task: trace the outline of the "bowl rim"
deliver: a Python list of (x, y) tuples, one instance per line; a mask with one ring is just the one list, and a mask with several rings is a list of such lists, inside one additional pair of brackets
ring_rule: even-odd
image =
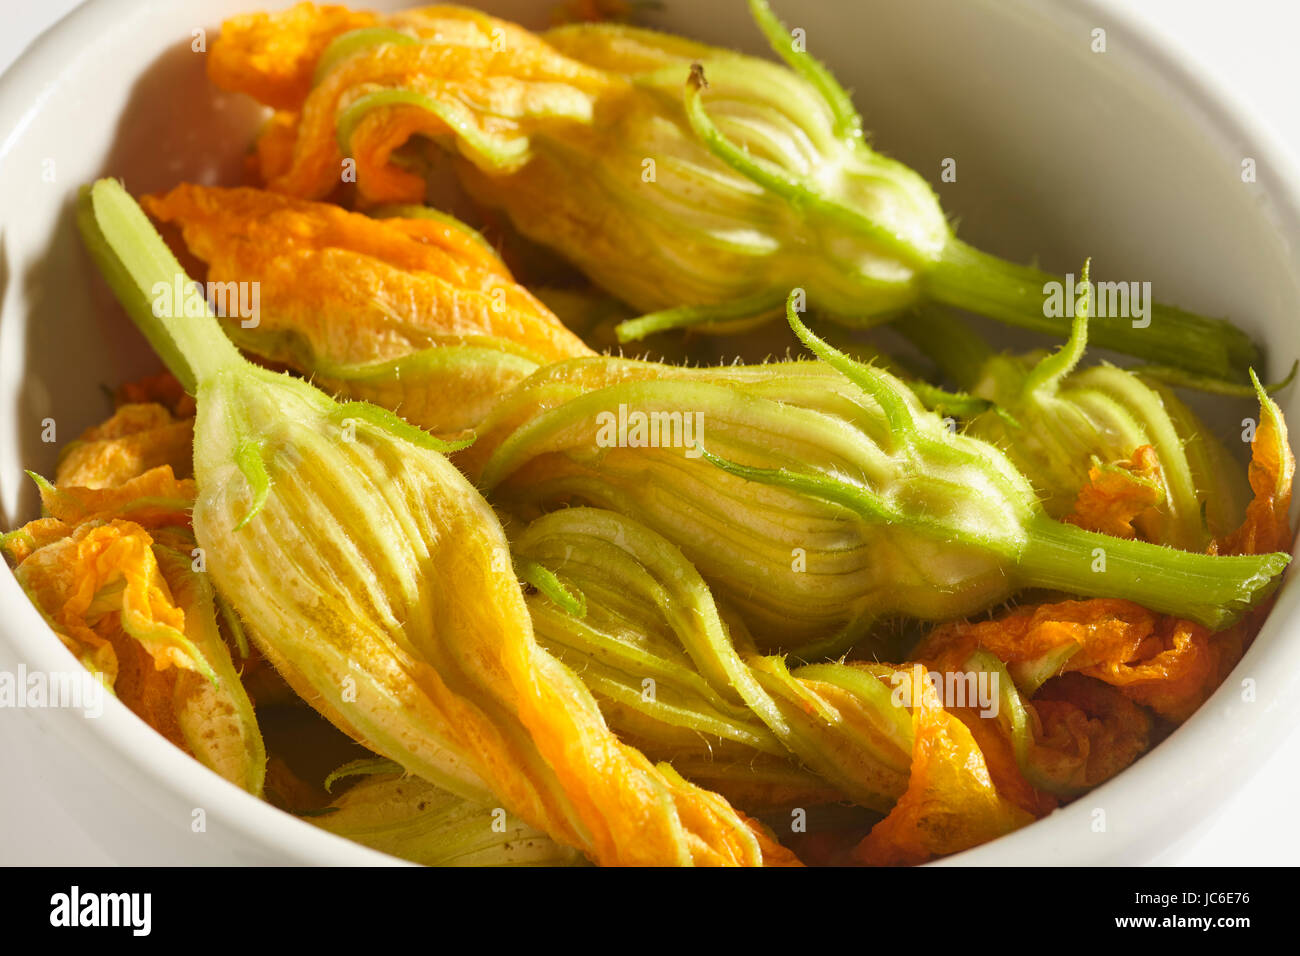
[[(1148, 839), (1146, 861), (1190, 836), (1194, 826), (1212, 816), (1257, 773), (1293, 729), (1298, 707), (1293, 703), (1300, 695), (1300, 589), (1288, 568), (1264, 623), (1246, 653), (1207, 701), (1165, 739), (1116, 776), (1073, 803), (1003, 837), (936, 861), (932, 865), (1022, 865), (1028, 860), (1042, 864), (1088, 865), (1104, 862), (1116, 855), (1112, 849), (1069, 859), (1050, 859), (1052, 843), (1072, 832), (1087, 832), (1095, 805), (1105, 803), (1107, 815), (1149, 820), (1163, 818), (1162, 831), (1181, 830), (1162, 845)], [(1259, 166), (1270, 171), (1266, 183), (1257, 183), (1269, 199), (1268, 217), (1275, 232), (1300, 249), (1300, 187), (1300, 169), (1274, 129), (1232, 89), (1212, 74), (1195, 72), (1185, 52), (1118, 0), (1068, 0), (1053, 16), (1056, 27), (1064, 17), (1101, 26), (1136, 52), (1132, 69), (1148, 82), (1155, 81), (1192, 112), (1191, 123), (1208, 134), (1220, 151), (1228, 152), (1232, 143), (1248, 144)], [(1283, 674), (1270, 695), (1262, 692), (1250, 706), (1258, 713), (1245, 734), (1228, 720), (1244, 667), (1262, 676), (1267, 672), (1258, 665), (1267, 660), (1273, 665), (1267, 673)], [(1188, 785), (1188, 771), (1202, 752), (1214, 752), (1215, 766)], [(1166, 794), (1157, 810), (1148, 806), (1151, 793)], [(1217, 799), (1205, 799), (1214, 790)], [(1109, 841), (1097, 840), (1098, 849)]]
[[(1286, 701), (1300, 699), (1300, 640), (1285, 639), (1300, 628), (1300, 591), (1287, 577), (1256, 641), (1217, 691), (1175, 732), (1131, 766), (1081, 800), (1004, 837), (937, 861), (933, 865), (1095, 864), (1124, 854), (1111, 840), (1093, 840), (1091, 852), (1077, 853), (1085, 844), (1075, 838), (1090, 825), (1090, 804), (1106, 803), (1108, 814), (1146, 824), (1161, 821), (1151, 832), (1188, 831), (1220, 807), (1230, 794), (1242, 788), (1291, 729), (1297, 706)], [(227, 826), (260, 844), (270, 856), (286, 855), (296, 862), (332, 865), (407, 865), (403, 861), (320, 829), (240, 789), (170, 744), (109, 694), (90, 734), (76, 730), (73, 722), (85, 719), (71, 711), (47, 710), (38, 715), (63, 742), (88, 755), (91, 750), (120, 755), (126, 768), (148, 782), (207, 809)], [(1274, 130), (1213, 74), (1195, 74), (1180, 49), (1115, 0), (1069, 0), (1046, 8), (1018, 0), (1058, 31), (1069, 23), (1101, 25), (1138, 53), (1132, 68), (1147, 83), (1158, 83), (1192, 114), (1190, 120), (1222, 150), (1234, 142), (1248, 143), (1259, 164), (1272, 172), (1258, 187), (1270, 199), (1269, 218), (1274, 230), (1300, 249), (1300, 194), (1296, 167)], [(53, 91), (46, 64), (74, 60), (85, 36), (109, 36), (133, 6), (129, 0), (86, 0), (40, 33), (0, 76), (0, 161), (8, 154)], [(82, 667), (54, 635), (8, 568), (0, 578), (0, 605), (5, 623), (0, 635), (28, 665), (51, 672)], [(1234, 680), (1248, 663), (1262, 676), (1264, 661), (1281, 680), (1271, 681), (1252, 706), (1257, 717), (1232, 723), (1224, 719), (1233, 710)], [(1215, 752), (1213, 770), (1189, 774), (1200, 752)], [(1181, 784), (1154, 810), (1148, 795), (1163, 791), (1171, 779)], [(1153, 858), (1161, 844), (1147, 837), (1143, 859)], [(1060, 858), (1059, 845), (1071, 849), (1071, 858)]]
[[(185, 799), (231, 829), (257, 841), (271, 857), (282, 853), (301, 863), (348, 866), (411, 865), (401, 860), (321, 829), (253, 795), (215, 773), (167, 741), (113, 695), (106, 694), (102, 714), (92, 720), (75, 711), (50, 708), (35, 714), (61, 741), (89, 756), (92, 741), (101, 744), (101, 752), (120, 754), (140, 779)], [(54, 87), (46, 78), (49, 63), (73, 62), (86, 36), (109, 36), (134, 7), (129, 0), (87, 0), (42, 31), (0, 77), (0, 161), (8, 154)], [(9, 642), (27, 667), (57, 674), (83, 667), (55, 635), (7, 567), (0, 577), (0, 605), (4, 622), (0, 638)], [(81, 721), (92, 725), (89, 733), (78, 733), (73, 723)]]

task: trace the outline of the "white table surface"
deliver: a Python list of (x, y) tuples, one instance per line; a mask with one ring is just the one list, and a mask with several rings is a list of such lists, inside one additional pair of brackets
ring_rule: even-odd
[[(1128, 14), (1139, 16), (1185, 51), (1198, 70), (1231, 89), (1278, 133), (1295, 154), (1300, 154), (1300, 110), (1295, 103), (1295, 91), (1300, 88), (1300, 59), (1296, 59), (1293, 43), (1300, 30), (1300, 4), (1290, 0), (1127, 0)], [(1300, 820), (1295, 809), (1300, 799), (1300, 734), (1299, 730), (1216, 817), (1202, 825), (1200, 835), (1156, 862), (1177, 865), (1289, 865), (1300, 859)], [(35, 788), (23, 784), (40, 768), (11, 766), (8, 755), (0, 755), (0, 857), (7, 863), (104, 865), (114, 862), (66, 814), (36, 798)], [(80, 0), (0, 0), (0, 72), (7, 67), (42, 30), (79, 4)]]

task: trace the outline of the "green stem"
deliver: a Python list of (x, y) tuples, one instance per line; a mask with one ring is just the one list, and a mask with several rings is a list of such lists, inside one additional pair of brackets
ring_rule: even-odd
[[(1184, 371), (1166, 366), (1152, 364), (1128, 367), (1128, 372), (1171, 386), (1194, 389), (1208, 393), (1238, 398), (1256, 398), (1257, 391), (1253, 383), (1234, 384), (1191, 374)], [(1274, 394), (1292, 383), (1300, 370), (1300, 360), (1296, 360), (1292, 365), (1288, 373), (1283, 379), (1263, 386), (1264, 391), (1268, 394)]]
[(954, 392), (942, 389), (922, 380), (909, 378), (905, 381), (909, 388), (926, 408), (941, 415), (949, 415), (965, 419), (972, 418), (993, 407), (993, 403), (987, 400), (975, 397), (963, 392)]
[[(104, 178), (80, 191), (77, 209), (77, 222), (89, 251), (127, 313), (185, 389), (193, 395), (199, 383), (232, 366), (245, 363), (202, 297), (193, 292), (193, 284), (147, 217), (118, 181)], [(171, 309), (155, 308), (161, 301), (160, 285), (168, 285), (167, 298), (175, 300), (174, 290), (179, 286), (198, 314), (186, 315), (186, 302), (171, 301)]]
[(785, 293), (763, 292), (752, 296), (716, 304), (676, 307), (647, 314), (621, 322), (616, 326), (615, 331), (620, 343), (627, 344), (667, 330), (707, 326), (732, 321), (763, 317), (770, 313), (774, 318), (785, 301)]
[(937, 365), (942, 374), (960, 388), (970, 390), (980, 381), (987, 361), (995, 354), (992, 348), (964, 322), (943, 307), (924, 303), (912, 312), (896, 320), (892, 327), (923, 354)]
[[(1130, 318), (1119, 316), (1095, 316), (1090, 323), (1090, 335), (1096, 345), (1208, 377), (1235, 383), (1246, 377), (1248, 368), (1261, 360), (1257, 347), (1244, 332), (1223, 320), (1208, 318), (1155, 302), (1149, 305), (1149, 327), (1134, 327)], [(926, 291), (931, 298), (1017, 326), (1064, 337), (1070, 333), (1072, 308), (1059, 318), (1045, 315), (1044, 283), (1061, 282), (1061, 278), (1031, 267), (1018, 266), (975, 249), (955, 239), (950, 239), (938, 263), (925, 276)]]
[(1028, 525), (1029, 540), (1017, 562), (1023, 584), (1092, 597), (1128, 599), (1151, 610), (1193, 620), (1217, 631), (1230, 625), (1272, 591), (1290, 559), (1285, 553), (1236, 556), (1213, 556), (1100, 534), (1040, 517)]

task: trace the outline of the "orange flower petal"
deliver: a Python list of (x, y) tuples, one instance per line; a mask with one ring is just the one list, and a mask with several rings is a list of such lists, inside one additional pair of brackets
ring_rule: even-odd
[(259, 101), (280, 109), (292, 109), (301, 103), (310, 90), (316, 61), (327, 45), (339, 34), (376, 24), (379, 18), (376, 14), (350, 10), (342, 6), (319, 6), (309, 3), (300, 3), (289, 9), (272, 14), (263, 13), (240, 16), (226, 20), (208, 55), (207, 62), (209, 78), (219, 87), (249, 94)]
[(547, 361), (593, 353), (522, 286), (515, 283), (498, 259), (470, 232), (449, 223), (430, 220), (376, 219), (328, 204), (302, 201), (258, 190), (210, 188), (183, 184), (164, 196), (144, 198), (143, 205), (157, 220), (179, 224), (189, 249), (208, 264), (210, 282), (246, 281), (260, 283), (260, 325), (245, 335), (250, 346), (294, 336), (305, 345), (307, 354), (263, 348), (263, 353), (278, 361), (320, 361), (339, 365), (390, 359), (458, 340), (501, 339)]
[(1255, 497), (1247, 508), (1247, 514), (1243, 525), (1222, 543), (1220, 550), (1230, 554), (1258, 554), (1276, 551), (1289, 551), (1293, 540), (1289, 515), (1295, 460), (1289, 444), (1287, 428), (1281, 410), (1266, 396), (1261, 409), (1261, 418), (1252, 442), (1252, 457), (1248, 477)]
[(1143, 445), (1135, 450), (1131, 459), (1106, 466), (1095, 464), (1089, 469), (1088, 482), (1080, 489), (1073, 510), (1063, 520), (1087, 529), (1123, 538), (1133, 538), (1138, 535), (1134, 525), (1164, 500), (1158, 456), (1150, 445)]
[(20, 564), (36, 550), (64, 537), (72, 531), (72, 527), (58, 519), (53, 517), (37, 519), (11, 532), (0, 535), (0, 547), (14, 566)]
[[(132, 522), (115, 519), (105, 524), (84, 524), (71, 534), (33, 553), (17, 568), (16, 576), (34, 602), (49, 618), (60, 635), (93, 648), (100, 648), (107, 639), (101, 625), (109, 615), (115, 615), (122, 628), (147, 652), (157, 670), (174, 667), (208, 673), (209, 667), (184, 635), (185, 615), (174, 603), (151, 548), (153, 541), (146, 529)], [(111, 629), (115, 622), (104, 625)]]
[(94, 489), (110, 488), (134, 479), (155, 468), (166, 466), (170, 471), (187, 477), (192, 471), (193, 419), (176, 420), (164, 405), (152, 403), (136, 404), (123, 404), (109, 420), (89, 429), (76, 441), (66, 446), (60, 458), (56, 481), (58, 485)]
[(176, 525), (188, 526), (196, 491), (193, 479), (177, 479), (170, 465), (161, 465), (120, 484), (109, 487), (89, 488), (69, 485), (43, 486), (41, 492), (43, 507), (52, 516), (72, 525), (113, 517), (129, 517), (133, 523), (152, 528)]
[(1079, 674), (1068, 674), (1047, 682), (1027, 707), (1037, 724), (1029, 760), (1042, 771), (1063, 785), (1082, 789), (1094, 787), (1133, 763), (1149, 747), (1151, 722), (1146, 713), (1123, 694), (1105, 684)]
[(854, 859), (868, 865), (912, 865), (978, 845), (1030, 823), (1035, 817), (998, 794), (983, 755), (966, 725), (944, 710), (932, 685), (920, 680), (921, 694), (912, 693), (915, 742), (908, 789), (888, 816), (879, 822), (853, 852)]

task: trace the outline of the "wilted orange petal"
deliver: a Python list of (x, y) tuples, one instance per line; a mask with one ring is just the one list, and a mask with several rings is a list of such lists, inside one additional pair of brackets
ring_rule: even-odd
[(58, 632), (97, 648), (105, 638), (95, 629), (110, 614), (150, 655), (156, 670), (174, 666), (186, 670), (205, 670), (205, 662), (196, 659), (194, 648), (184, 636), (185, 615), (174, 603), (151, 550), (152, 540), (145, 528), (132, 522), (114, 519), (105, 524), (82, 525), (72, 534), (34, 552), (15, 572), (30, 597), (50, 618)]
[(56, 484), (93, 489), (109, 488), (134, 479), (152, 469), (163, 466), (185, 477), (192, 472), (193, 419), (177, 420), (162, 404), (123, 404), (109, 420), (89, 429), (62, 452), (57, 472)]
[(1128, 766), (1147, 749), (1150, 739), (1150, 719), (1139, 707), (1113, 688), (1080, 674), (1068, 674), (1048, 682), (1027, 706), (1037, 724), (1030, 760), (1063, 785), (1081, 788), (1093, 788)]
[(497, 258), (469, 230), (433, 220), (376, 219), (328, 204), (303, 201), (259, 190), (210, 188), (183, 184), (164, 196), (144, 198), (144, 208), (161, 221), (179, 223), (188, 248), (209, 265), (209, 282), (258, 282), (260, 287), (260, 324), (245, 334), (250, 343), (288, 335), (300, 338), (318, 361), (345, 364), (394, 358), (453, 340), (502, 339), (549, 361), (592, 353), (556, 317), (511, 277)]
[(1073, 511), (1062, 520), (1086, 529), (1123, 538), (1134, 538), (1137, 534), (1133, 523), (1162, 502), (1164, 497), (1158, 456), (1152, 446), (1144, 445), (1135, 450), (1131, 459), (1106, 466), (1095, 464), (1089, 469), (1088, 482), (1079, 490)]
[(21, 563), (35, 551), (71, 533), (72, 527), (57, 518), (49, 517), (34, 520), (19, 528), (0, 536), (0, 545), (9, 561), (15, 566)]
[(1092, 599), (1083, 601), (1063, 601), (1022, 607), (994, 620), (948, 622), (934, 629), (916, 648), (914, 655), (917, 659), (936, 663), (935, 670), (959, 666), (978, 648), (985, 648), (1007, 664), (1033, 661), (1070, 643), (1081, 648), (1068, 662), (1068, 667), (1075, 669), (1102, 662), (1131, 660), (1154, 631), (1158, 616), (1131, 602), (1115, 599)]
[[(453, 7), (438, 7), (385, 19), (386, 25), (401, 27), (430, 42), (411, 45), (383, 44), (361, 51), (333, 67), (302, 102), (292, 166), (268, 183), (273, 190), (305, 198), (324, 198), (338, 187), (343, 156), (338, 143), (336, 125), (340, 110), (361, 92), (400, 89), (432, 97), (455, 125), (458, 135), (468, 136), (492, 154), (493, 164), (522, 164), (527, 158), (528, 125), (534, 116), (555, 117), (557, 96), (571, 112), (587, 93), (624, 85), (622, 81), (563, 56), (540, 38), (511, 23)], [(423, 179), (389, 163), (391, 152), (415, 134), (435, 136), (450, 132), (448, 124), (428, 111), (395, 104), (370, 110), (351, 133), (348, 154), (356, 160), (357, 184), (366, 200), (378, 202), (415, 202), (424, 196)], [(239, 54), (251, 60), (264, 55), (270, 44), (244, 50)], [(286, 105), (263, 100), (280, 108), (295, 108), (297, 104)]]
[(305, 99), (310, 89), (316, 61), (329, 42), (342, 33), (373, 25), (380, 19), (376, 14), (350, 10), (342, 6), (318, 6), (308, 3), (300, 3), (290, 9), (271, 14), (262, 13), (239, 16), (226, 20), (208, 55), (208, 74), (215, 84), (225, 89), (247, 93), (261, 102), (279, 109), (294, 109)]
[(908, 790), (886, 818), (878, 823), (854, 851), (854, 859), (868, 865), (910, 865), (979, 845), (1032, 822), (1034, 816), (999, 795), (980, 750), (967, 726), (943, 709), (934, 688), (921, 680), (922, 694), (913, 694), (912, 716), (915, 739)]
[(188, 525), (196, 491), (193, 479), (177, 479), (169, 465), (161, 465), (118, 485), (104, 488), (89, 488), (67, 485), (41, 487), (42, 503), (49, 514), (70, 524), (77, 524), (110, 517), (129, 517), (133, 523), (148, 527)]
[(1262, 404), (1260, 420), (1252, 444), (1252, 458), (1249, 470), (1249, 480), (1254, 494), (1243, 525), (1221, 544), (1221, 552), (1232, 554), (1258, 554), (1277, 551), (1289, 551), (1293, 542), (1289, 516), (1295, 460), (1289, 444), (1287, 428), (1281, 412), (1270, 399)]
[(1237, 626), (1214, 635), (1196, 623), (1163, 617), (1155, 637), (1158, 643), (1151, 653), (1134, 662), (1102, 662), (1081, 671), (1119, 688), (1130, 698), (1175, 721), (1183, 721), (1210, 695), (1239, 659), (1242, 650), (1241, 627)]

